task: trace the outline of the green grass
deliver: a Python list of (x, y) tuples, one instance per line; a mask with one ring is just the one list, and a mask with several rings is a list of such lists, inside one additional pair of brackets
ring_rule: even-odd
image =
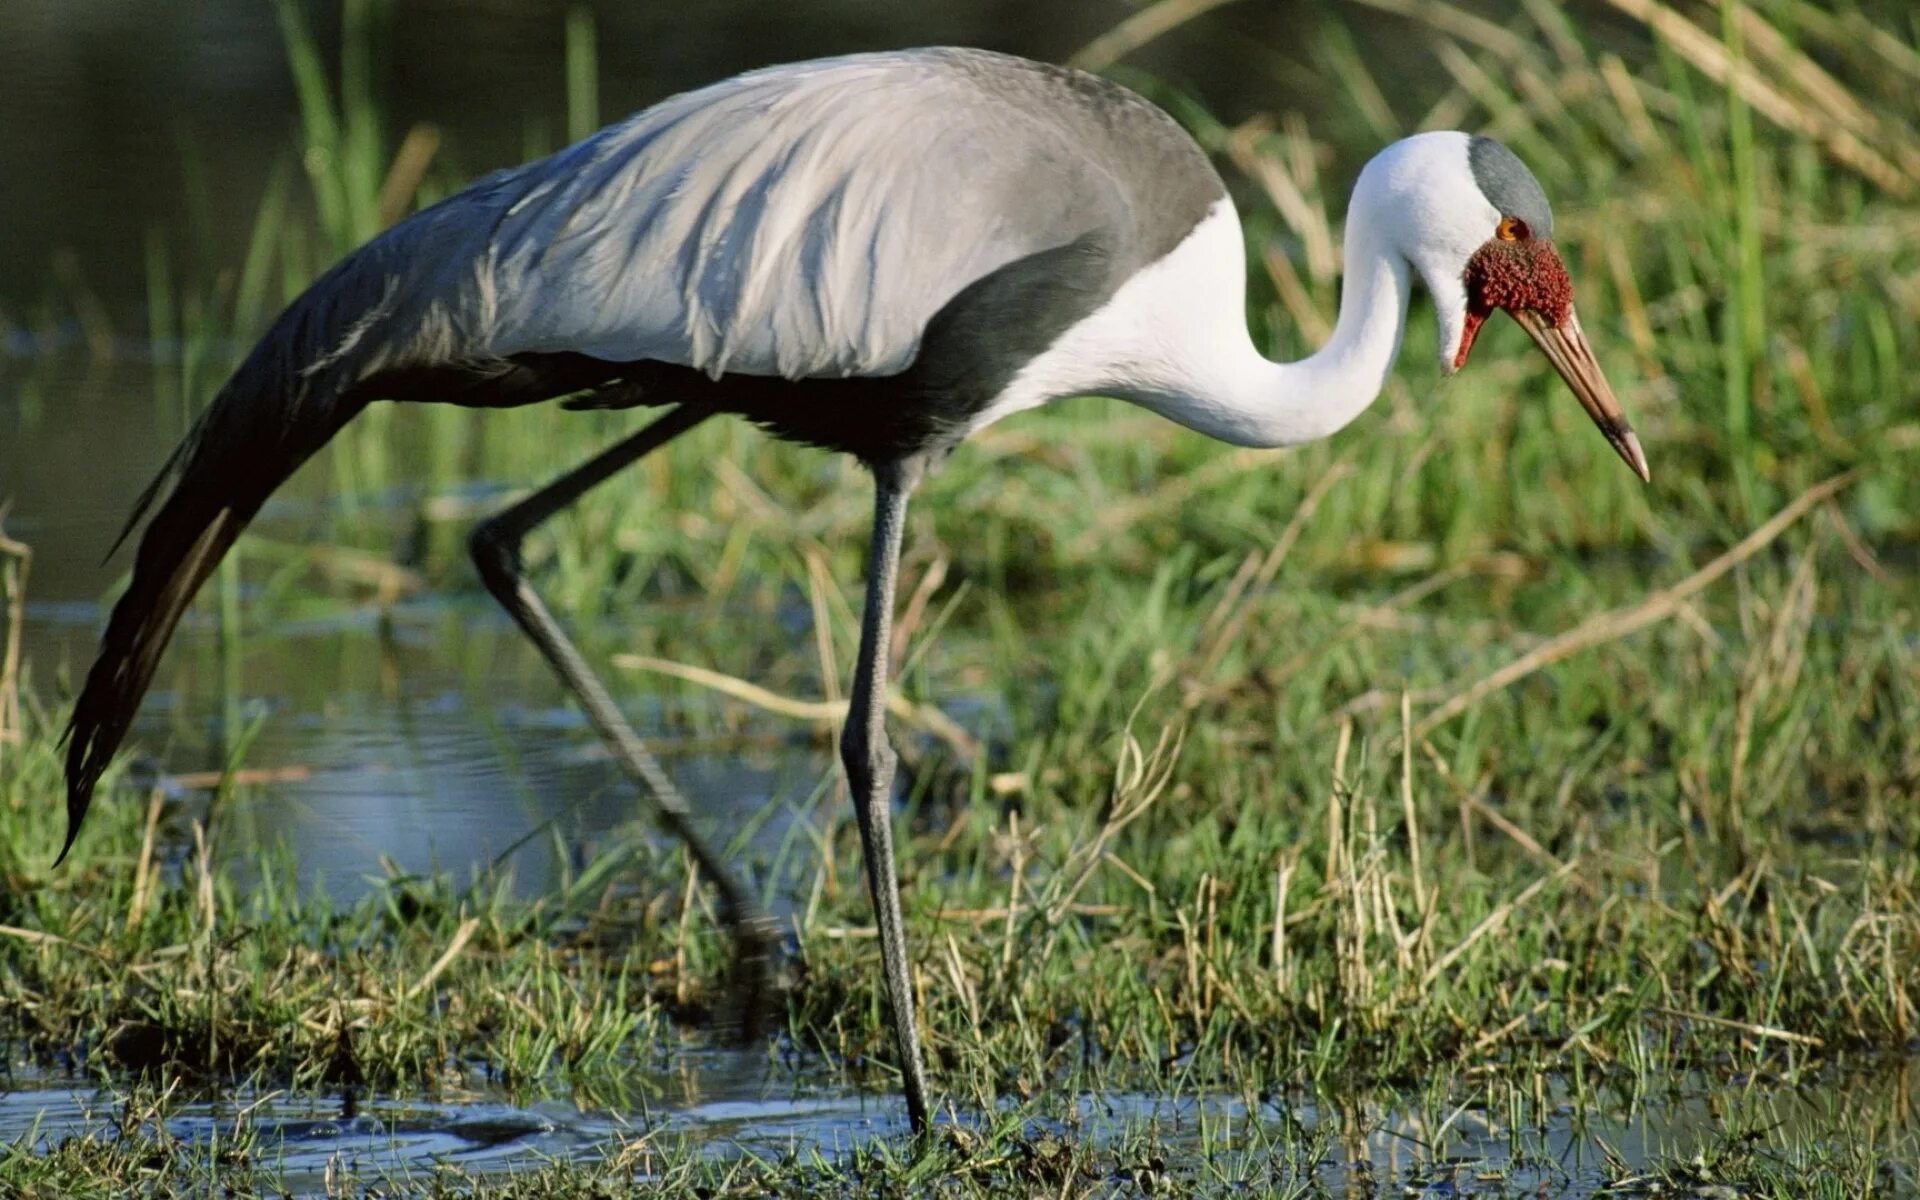
[[(647, 1170), (687, 1191), (849, 1190), (960, 1171), (958, 1190), (1095, 1191), (1157, 1154), (1178, 1187), (1218, 1188), (1255, 1157), (1320, 1155), (1313, 1139), (1245, 1129), (1198, 1153), (1170, 1154), (1143, 1130), (1104, 1146), (1075, 1136), (1067, 1098), (1119, 1090), (1451, 1105), (1478, 1091), (1491, 1109), (1546, 1122), (1545, 1079), (1586, 1107), (1766, 1076), (1810, 1087), (1913, 1053), (1920, 990), (1920, 671), (1920, 417), (1908, 364), (1920, 356), (1912, 29), (1781, 0), (1680, 32), (1669, 9), (1645, 10), (1661, 34), (1598, 46), (1551, 5), (1529, 2), (1497, 29), (1463, 26), (1424, 4), (1441, 83), (1370, 79), (1335, 11), (1303, 48), (1348, 103), (1311, 125), (1228, 131), (1163, 87), (1157, 93), (1230, 163), (1250, 234), (1255, 328), (1276, 354), (1303, 354), (1334, 311), (1338, 281), (1314, 250), (1337, 225), (1346, 183), (1379, 141), (1367, 113), (1488, 128), (1532, 163), (1554, 201), (1585, 324), (1648, 449), (1656, 483), (1637, 484), (1513, 328), (1491, 329), (1460, 378), (1435, 379), (1430, 316), (1416, 309), (1406, 362), (1373, 412), (1331, 442), (1286, 453), (1229, 451), (1108, 401), (1076, 401), (987, 430), (926, 484), (912, 514), (902, 592), (927, 596), (907, 628), (904, 692), (924, 704), (986, 702), (999, 730), (970, 765), (917, 734), (902, 854), (916, 982), (939, 1090), (960, 1114), (1012, 1113), (968, 1147), (886, 1143), (827, 1163), (698, 1160), (694, 1147), (648, 1143)], [(199, 866), (191, 833), (162, 812), (157, 866), (142, 867), (147, 803), (122, 783), (104, 797), (74, 865), (48, 869), (59, 828), (54, 720), (28, 707), (29, 737), (0, 768), (0, 1026), (16, 1055), (128, 1088), (286, 1087), (438, 1095), (450, 1063), (481, 1063), (510, 1090), (618, 1107), (633, 1055), (706, 1029), (724, 1001), (725, 946), (677, 854), (628, 843), (555, 895), (516, 902), (500, 881), (398, 881), (342, 913), (291, 887), (283, 858), (248, 892)], [(716, 423), (585, 504), (530, 548), (540, 583), (560, 611), (648, 614), (592, 647), (698, 665), (811, 699), (852, 662), (868, 496), (856, 467)], [(391, 553), (407, 526), (353, 498), (414, 484), (437, 585), (472, 587), (443, 498), (466, 475), (532, 483), (630, 427), (630, 415), (380, 410), (295, 486), (340, 499), (339, 542)], [(389, 173), (364, 61), (334, 102), (290, 23), (321, 231), (298, 229), (269, 192), (241, 304), (154, 269), (155, 322), (257, 329), (266, 294), (367, 234), (368, 191)], [(807, 862), (786, 987), (789, 1041), (846, 1083), (887, 1090), (889, 1050), (853, 826), (843, 813)], [(1701, 1137), (1618, 1173), (1785, 1196), (1858, 1194), (1887, 1160), (1915, 1155), (1910, 1125), (1868, 1103), (1791, 1126), (1724, 1115)], [(49, 1166), (18, 1146), (0, 1162), (0, 1185), (29, 1191), (84, 1174), (105, 1193), (138, 1170), (187, 1191), (206, 1158), (74, 1142)], [(1850, 470), (1852, 481), (1678, 603), (1643, 610), (1817, 483)], [(739, 705), (693, 684), (631, 670), (615, 676), (626, 696), (656, 695), (691, 734), (724, 727)], [(594, 1195), (635, 1168), (618, 1157), (499, 1184), (509, 1194)], [(593, 111), (592, 24), (572, 20), (567, 91), (575, 123)], [(778, 617), (799, 604), (818, 617), (816, 635), (783, 644)], [(1556, 644), (1547, 664), (1495, 689), (1475, 683)], [(1272, 204), (1261, 172), (1283, 171), (1302, 202)], [(219, 372), (204, 368), (169, 386), (193, 402)], [(1069, 1171), (1034, 1131), (1059, 1128)]]

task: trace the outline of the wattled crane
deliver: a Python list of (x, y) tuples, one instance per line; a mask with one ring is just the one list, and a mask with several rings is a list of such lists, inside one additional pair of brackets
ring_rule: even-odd
[(689, 808), (521, 573), (519, 547), (530, 530), (621, 469), (717, 413), (739, 414), (781, 437), (855, 455), (872, 470), (875, 504), (861, 641), (840, 750), (858, 817), (908, 1112), (917, 1130), (929, 1117), (891, 843), (892, 752), (884, 728), (890, 617), (907, 499), (928, 469), (984, 425), (1059, 398), (1098, 393), (1134, 403), (1208, 436), (1242, 446), (1280, 446), (1330, 436), (1379, 394), (1395, 359), (1416, 277), (1437, 307), (1441, 370), (1462, 368), (1487, 315), (1505, 309), (1531, 334), (1615, 449), (1644, 479), (1647, 463), (1583, 337), (1541, 186), (1499, 142), (1455, 132), (1422, 133), (1387, 146), (1360, 173), (1347, 214), (1340, 316), (1328, 344), (1300, 363), (1271, 363), (1254, 348), (1244, 320), (1245, 255), (1238, 215), (1208, 157), (1168, 115), (1127, 89), (1089, 74), (973, 49), (927, 49), (844, 57), (762, 69), (669, 99), (545, 159), (491, 175), (389, 229), (331, 269), (278, 318), (167, 461), (128, 524), (153, 511), (70, 722), (67, 852), (186, 605), (272, 491), (361, 409), (380, 399), (505, 408), (572, 396), (569, 407), (666, 407), (665, 415), (477, 527), (470, 543), (482, 580), (532, 639), (719, 890), (741, 960), (763, 972), (771, 927), (693, 822)]

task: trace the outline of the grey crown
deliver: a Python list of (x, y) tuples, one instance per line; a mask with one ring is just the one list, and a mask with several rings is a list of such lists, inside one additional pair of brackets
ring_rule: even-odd
[(1534, 236), (1544, 238), (1552, 237), (1553, 225), (1552, 212), (1543, 189), (1535, 177), (1517, 156), (1500, 142), (1484, 136), (1477, 136), (1470, 139), (1469, 160), (1475, 181), (1488, 201), (1503, 215), (1517, 218), (1525, 223)]

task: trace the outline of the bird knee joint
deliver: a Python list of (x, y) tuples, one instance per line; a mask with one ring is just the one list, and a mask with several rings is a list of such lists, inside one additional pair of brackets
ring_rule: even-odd
[(494, 520), (479, 523), (469, 534), (468, 543), (469, 553), (484, 583), (493, 590), (510, 585), (520, 575), (519, 539), (499, 527)]
[(884, 732), (877, 737), (869, 737), (866, 731), (849, 725), (843, 735), (841, 742), (841, 756), (850, 780), (858, 787), (865, 787), (890, 778), (897, 764), (897, 755)]

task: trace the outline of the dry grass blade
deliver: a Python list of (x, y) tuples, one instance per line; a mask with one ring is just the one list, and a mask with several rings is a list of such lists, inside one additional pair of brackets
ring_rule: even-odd
[(461, 922), (446, 948), (422, 976), (413, 983), (403, 994), (402, 1001), (410, 1001), (425, 992), (433, 983), (459, 956), (471, 940), (480, 925), (480, 918), (470, 917)]
[(252, 787), (272, 784), (303, 782), (312, 778), (314, 770), (301, 764), (281, 767), (241, 768), (230, 770), (214, 770), (183, 772), (165, 776), (163, 782), (166, 789), (188, 791), (217, 789), (223, 787)]
[(1513, 913), (1528, 903), (1549, 884), (1565, 877), (1577, 865), (1578, 859), (1573, 859), (1554, 871), (1536, 880), (1511, 900), (1504, 902), (1480, 922), (1464, 939), (1431, 965), (1424, 974), (1421, 981), (1423, 987), (1431, 986), (1447, 969), (1474, 945), (1503, 926)]
[[(1414, 894), (1416, 910), (1424, 921), (1429, 911), (1427, 891), (1423, 877), (1420, 848), (1421, 834), (1415, 802), (1411, 751), (1412, 739), (1402, 736), (1401, 789), (1403, 815), (1409, 860), (1409, 872)], [(1411, 696), (1403, 689), (1401, 705), (1401, 722), (1403, 731), (1411, 725)]]
[(1284, 995), (1292, 992), (1292, 973), (1286, 931), (1288, 920), (1288, 898), (1293, 875), (1298, 865), (1298, 853), (1286, 855), (1276, 864), (1274, 886), (1274, 920), (1271, 938), (1270, 962), (1276, 991)]
[(1715, 82), (1734, 86), (1745, 102), (1775, 124), (1805, 135), (1819, 143), (1832, 157), (1896, 196), (1908, 196), (1912, 190), (1912, 179), (1880, 153), (1861, 140), (1857, 133), (1808, 106), (1799, 104), (1756, 74), (1748, 64), (1734, 61), (1716, 38), (1657, 0), (1607, 0), (1614, 8), (1647, 25), (1704, 75)]
[(125, 928), (130, 931), (139, 926), (151, 901), (158, 878), (154, 855), (158, 827), (164, 804), (164, 790), (158, 787), (151, 789), (141, 848), (135, 870), (133, 890), (125, 920)]
[(889, 669), (897, 672), (906, 656), (906, 649), (923, 621), (933, 595), (945, 580), (952, 560), (942, 552), (926, 567), (896, 623), (891, 637), (888, 654)]
[(1499, 24), (1438, 0), (1359, 0), (1363, 5), (1419, 21), (1436, 30), (1481, 47), (1510, 62), (1532, 61), (1538, 58), (1538, 52), (1530, 42)]
[[(839, 673), (836, 660), (829, 597), (838, 597), (838, 590), (827, 562), (827, 555), (823, 548), (809, 544), (802, 553), (808, 571), (808, 594), (813, 616), (813, 629), (820, 672), (829, 700), (839, 702)], [(844, 715), (844, 705), (840, 715), (830, 719), (838, 722)]]
[(418, 572), (382, 556), (343, 546), (294, 544), (256, 537), (249, 543), (254, 554), (284, 562), (298, 562), (333, 582), (371, 590), (380, 603), (390, 603), (402, 597), (424, 593), (429, 590), (428, 580)]
[(1116, 773), (1110, 814), (1093, 840), (1077, 847), (1055, 877), (1056, 882), (1071, 880), (1044, 904), (1047, 924), (1054, 925), (1076, 907), (1077, 898), (1102, 864), (1110, 863), (1126, 871), (1125, 864), (1108, 850), (1117, 835), (1158, 801), (1172, 783), (1185, 741), (1185, 728), (1163, 728), (1152, 752), (1143, 752), (1129, 730), (1124, 739), (1121, 764)]
[(1758, 1038), (1785, 1041), (1812, 1047), (1821, 1047), (1826, 1044), (1821, 1038), (1772, 1027), (1755, 1024), (1662, 1006), (1656, 1006), (1653, 1011), (1673, 1018), (1710, 1024), (1747, 1033)]
[(31, 550), (26, 544), (10, 539), (0, 532), (0, 600), (5, 604), (5, 629), (0, 635), (0, 744), (17, 743), (22, 735), (19, 696), (19, 668), (24, 619), (24, 601), (28, 571), (31, 564)]
[(1262, 262), (1278, 296), (1304, 337), (1315, 343), (1325, 342), (1331, 335), (1334, 321), (1313, 300), (1283, 248), (1270, 241), (1261, 251)]
[(32, 944), (47, 945), (71, 945), (68, 939), (50, 933), (0, 924), (0, 937), (15, 938)]
[(1679, 584), (1658, 592), (1638, 604), (1601, 613), (1492, 672), (1442, 702), (1414, 727), (1412, 737), (1425, 738), (1440, 726), (1497, 692), (1545, 667), (1600, 644), (1622, 638), (1676, 614), (1687, 600), (1771, 543), (1800, 518), (1858, 478), (1860, 471), (1854, 469), (1811, 487), (1741, 541)]
[(1825, 512), (1833, 529), (1850, 556), (1862, 569), (1876, 581), (1883, 584), (1891, 583), (1894, 577), (1870, 550), (1836, 504), (1829, 501), (1825, 506)]
[(1067, 65), (1087, 71), (1101, 71), (1127, 55), (1178, 27), (1232, 0), (1162, 0), (1135, 14), (1092, 41), (1069, 59)]
[(433, 124), (419, 123), (410, 128), (395, 156), (378, 194), (377, 205), (378, 220), (382, 228), (392, 225), (406, 214), (441, 144), (441, 133)]
[(1555, 1002), (1551, 997), (1538, 1002), (1529, 1010), (1515, 1016), (1499, 1027), (1483, 1034), (1473, 1043), (1462, 1051), (1460, 1057), (1463, 1061), (1475, 1058), (1483, 1054), (1522, 1026), (1535, 1019)]
[[(850, 705), (846, 699), (806, 700), (786, 696), (745, 680), (710, 669), (644, 655), (619, 654), (611, 661), (620, 668), (667, 675), (708, 689), (775, 714), (812, 722), (831, 723), (844, 719)], [(931, 734), (968, 759), (979, 755), (979, 741), (933, 705), (917, 704), (892, 691), (887, 698), (887, 711), (903, 723)]]
[(1481, 817), (1520, 847), (1527, 854), (1551, 869), (1560, 869), (1564, 864), (1524, 830), (1487, 804), (1480, 794), (1463, 786), (1431, 743), (1423, 740), (1422, 749), (1436, 770), (1455, 792), (1463, 811), (1462, 819), (1464, 823), (1469, 812)]
[(1900, 160), (1901, 167), (1911, 176), (1920, 164), (1920, 153), (1905, 128), (1884, 122), (1879, 115), (1860, 102), (1849, 90), (1798, 47), (1792, 44), (1776, 27), (1751, 8), (1740, 4), (1734, 11), (1747, 45), (1759, 56), (1773, 63), (1777, 73), (1793, 80), (1804, 97), (1824, 110), (1837, 127), (1870, 134)]

